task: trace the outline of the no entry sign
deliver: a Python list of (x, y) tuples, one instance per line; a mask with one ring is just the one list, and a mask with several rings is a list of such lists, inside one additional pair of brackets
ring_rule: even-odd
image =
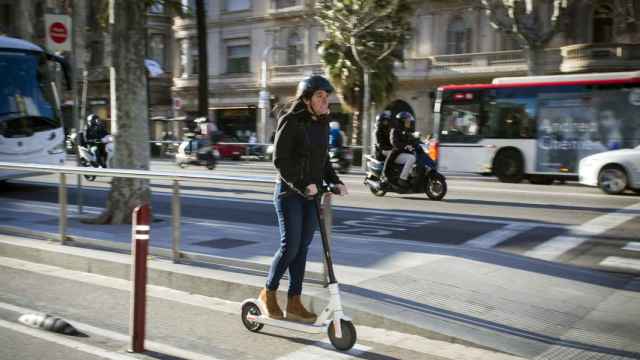
[(53, 52), (71, 51), (71, 18), (66, 15), (57, 15), (45, 14), (45, 21), (47, 40), (46, 44), (48, 49)]

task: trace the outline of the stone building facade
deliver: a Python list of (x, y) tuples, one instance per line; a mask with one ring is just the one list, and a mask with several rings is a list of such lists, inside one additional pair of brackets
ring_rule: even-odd
[[(208, 54), (209, 58), (210, 114), (229, 134), (242, 136), (261, 129), (260, 100), (262, 61), (267, 64), (268, 91), (271, 104), (281, 104), (294, 93), (297, 82), (305, 76), (324, 73), (315, 46), (323, 36), (322, 27), (312, 18), (314, 1), (304, 0), (209, 0), (207, 4)], [(414, 32), (410, 45), (405, 49), (405, 63), (396, 65), (396, 73), (400, 81), (397, 92), (388, 104), (375, 104), (378, 111), (391, 105), (412, 110), (416, 115), (419, 129), (424, 132), (432, 131), (432, 93), (439, 85), (453, 83), (470, 83), (489, 82), (497, 76), (520, 76), (526, 74), (526, 59), (517, 41), (494, 30), (478, 0), (416, 1), (417, 9), (413, 18)], [(553, 40), (547, 51), (544, 70), (548, 73), (565, 73), (632, 70), (640, 67), (640, 33), (638, 25), (640, 2), (635, 0), (599, 1), (578, 0), (572, 9), (571, 20)], [(176, 110), (179, 114), (188, 115), (197, 109), (195, 65), (197, 61), (195, 19), (175, 19), (173, 27), (177, 41), (172, 94), (179, 106)], [(264, 134), (269, 134), (274, 125), (273, 117), (267, 117)]]

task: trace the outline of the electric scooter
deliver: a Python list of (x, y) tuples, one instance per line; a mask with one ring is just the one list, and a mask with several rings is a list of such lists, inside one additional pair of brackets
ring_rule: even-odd
[(323, 216), (320, 211), (320, 196), (316, 196), (316, 210), (322, 241), (324, 258), (329, 280), (328, 288), (330, 295), (329, 302), (313, 324), (308, 324), (286, 320), (277, 320), (266, 316), (266, 306), (258, 299), (247, 299), (242, 304), (241, 318), (243, 323), (248, 330), (254, 332), (260, 331), (264, 325), (268, 325), (308, 333), (319, 334), (326, 331), (333, 346), (340, 351), (347, 351), (353, 347), (357, 337), (355, 327), (351, 319), (344, 314), (341, 302), (338, 283), (334, 273), (332, 260)]

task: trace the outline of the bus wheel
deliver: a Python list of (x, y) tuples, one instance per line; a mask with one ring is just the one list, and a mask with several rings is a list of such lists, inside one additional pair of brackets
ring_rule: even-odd
[(496, 176), (501, 182), (510, 183), (520, 183), (524, 177), (524, 166), (521, 154), (517, 150), (507, 149), (500, 152), (499, 153), (494, 161), (494, 172)]

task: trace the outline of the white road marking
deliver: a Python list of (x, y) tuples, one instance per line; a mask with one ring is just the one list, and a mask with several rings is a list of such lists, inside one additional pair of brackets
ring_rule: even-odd
[[(517, 358), (487, 350), (441, 341), (433, 340), (415, 335), (365, 326), (356, 325), (357, 332), (359, 341), (366, 341), (425, 354), (441, 356), (448, 359), (462, 360), (473, 359), (511, 360)], [(12, 258), (0, 257), (0, 268), (6, 267), (95, 285), (127, 291), (131, 290), (131, 281), (119, 279), (46, 265), (34, 263)], [(200, 295), (153, 285), (147, 285), (148, 295), (159, 298), (221, 312), (238, 315), (241, 309), (241, 303)], [(319, 349), (315, 345), (304, 348), (299, 357), (286, 357), (282, 359), (296, 359), (311, 360), (304, 354), (314, 353), (317, 359), (334, 359), (333, 355), (338, 354), (328, 342), (324, 341), (319, 344), (323, 349)], [(121, 341), (129, 341), (128, 335), (121, 334), (107, 330), (101, 329), (65, 318), (80, 331), (99, 335)], [(191, 359), (213, 359), (209, 357), (196, 357), (201, 354), (185, 354), (185, 350), (169, 347), (160, 343), (145, 341), (146, 348)], [(19, 313), (37, 313), (37, 311), (30, 309), (0, 302), (0, 308)], [(353, 355), (368, 351), (369, 347), (357, 344), (349, 354)]]
[[(120, 354), (110, 351), (84, 344), (80, 342), (69, 340), (61, 335), (54, 334), (5, 321), (0, 319), (0, 326), (5, 326), (4, 322), (12, 327), (7, 326), (9, 329), (27, 333), (15, 328), (27, 329), (38, 333), (34, 335), (30, 333), (28, 334), (36, 337), (40, 337), (49, 341), (77, 349), (110, 359), (119, 360), (131, 360), (136, 358)], [(196, 360), (220, 360), (217, 358), (178, 348), (168, 345), (152, 341), (145, 340), (145, 349), (154, 351), (181, 358)], [(96, 327), (71, 319), (65, 317), (66, 320), (82, 333), (94, 334), (114, 340), (128, 343), (131, 337), (127, 334), (122, 334), (117, 332)], [(39, 313), (36, 310), (0, 302), (0, 308), (19, 313)], [(96, 351), (95, 353), (79, 348), (81, 346), (85, 346)]]
[(611, 256), (604, 259), (604, 260), (599, 263), (600, 266), (612, 267), (617, 268), (632, 269), (640, 272), (640, 259), (634, 259), (621, 257)]
[[(107, 350), (80, 342), (59, 334), (48, 332), (38, 329), (32, 328), (16, 323), (14, 323), (0, 319), (0, 327), (2, 327), (16, 332), (63, 346), (79, 351), (100, 357), (105, 359), (118, 360), (135, 360), (138, 358)], [(0, 306), (3, 305), (1, 302)]]
[(382, 329), (363, 326), (357, 328), (358, 333), (358, 337), (365, 338), (370, 341), (380, 344), (406, 349), (416, 352), (447, 359), (464, 360), (493, 359), (491, 360), (513, 360), (522, 358), (511, 355), (473, 347), (420, 337), (415, 335)]
[(276, 360), (328, 360), (353, 359), (362, 358), (362, 354), (371, 349), (369, 347), (356, 344), (353, 348), (346, 352), (339, 352), (327, 341), (318, 341), (299, 350), (278, 358)]
[(547, 241), (524, 253), (524, 256), (532, 257), (547, 260), (552, 260), (560, 256), (564, 253), (576, 247), (589, 240), (590, 236), (596, 236), (620, 225), (638, 216), (640, 208), (640, 203), (637, 203), (620, 210), (597, 217), (583, 224), (570, 227), (568, 234), (557, 236)]
[(496, 230), (485, 233), (464, 243), (464, 245), (487, 249), (492, 248), (505, 241), (533, 228), (533, 226), (525, 224), (510, 224), (506, 226)]
[(636, 251), (640, 251), (640, 242), (629, 242), (624, 248), (623, 246), (623, 250)]

